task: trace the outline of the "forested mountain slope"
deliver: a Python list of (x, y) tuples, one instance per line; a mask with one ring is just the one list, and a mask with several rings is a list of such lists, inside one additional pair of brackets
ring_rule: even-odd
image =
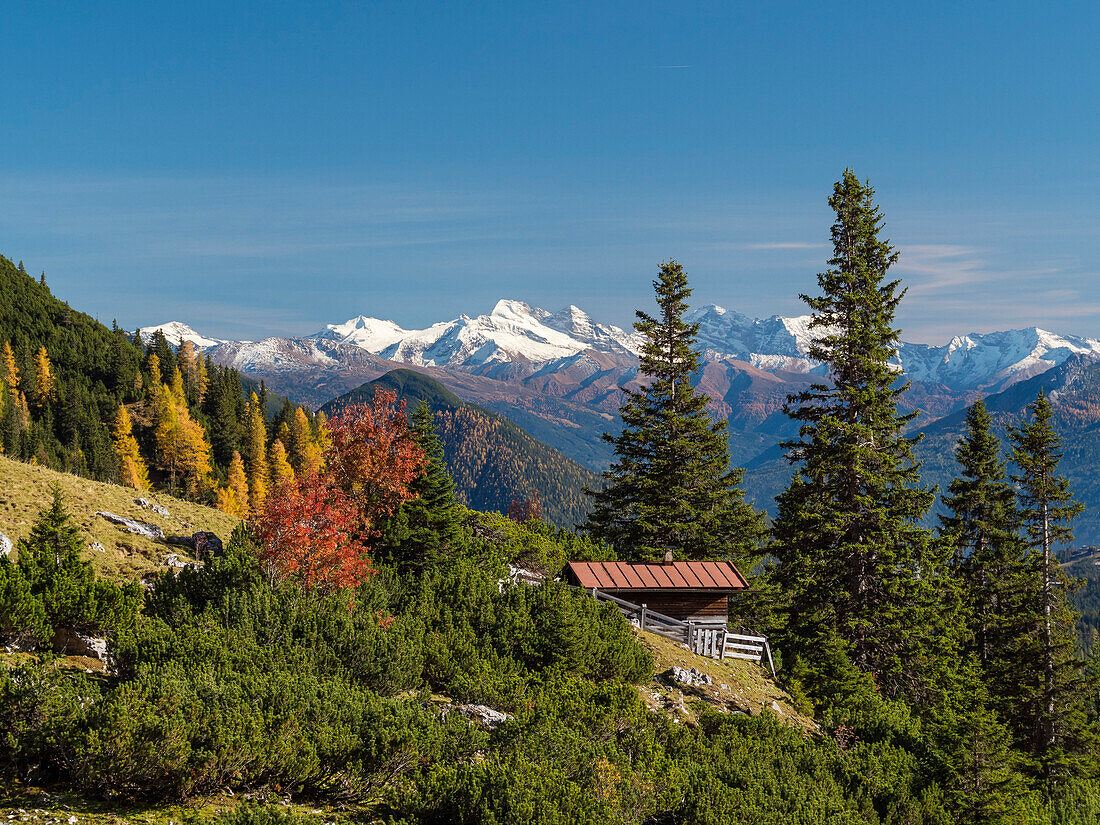
[(462, 502), (473, 509), (507, 512), (510, 502), (526, 498), (533, 491), (541, 499), (543, 517), (554, 523), (570, 527), (584, 520), (589, 505), (582, 488), (599, 484), (599, 477), (554, 449), (543, 444), (512, 422), (489, 410), (464, 402), (440, 383), (416, 371), (401, 369), (393, 371), (323, 406), (320, 411), (331, 417), (347, 404), (371, 399), (377, 389), (393, 390), (412, 409), (423, 399), (431, 407), (444, 448), (444, 456)]

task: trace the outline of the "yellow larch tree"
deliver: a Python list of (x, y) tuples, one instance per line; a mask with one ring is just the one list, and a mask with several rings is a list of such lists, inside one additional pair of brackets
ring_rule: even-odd
[(324, 412), (317, 412), (315, 419), (315, 439), (317, 447), (323, 459), (324, 454), (332, 447), (332, 435)]
[(288, 484), (293, 484), (296, 478), (293, 468), (288, 460), (287, 452), (281, 439), (277, 438), (272, 441), (269, 451), (268, 461), (273, 489), (278, 489)]
[(169, 475), (171, 488), (174, 492), (177, 479), (183, 478), (188, 495), (194, 498), (201, 498), (214, 488), (211, 478), (210, 449), (203, 427), (190, 416), (186, 403), (181, 403), (169, 385), (162, 384), (156, 396), (156, 404), (154, 416), (154, 435), (156, 446), (157, 465)]
[(296, 473), (300, 476), (313, 474), (320, 470), (322, 453), (321, 449), (314, 438), (308, 418), (304, 410), (299, 406), (295, 411), (291, 427), (292, 452), (291, 459)]
[(56, 399), (56, 386), (51, 363), (46, 348), (41, 346), (35, 356), (35, 369), (33, 397), (36, 408), (41, 409)]
[(252, 392), (247, 408), (248, 427), (246, 434), (246, 449), (248, 456), (248, 476), (251, 506), (254, 512), (259, 512), (266, 499), (270, 478), (267, 460), (266, 440), (267, 436), (265, 418), (256, 394)]
[(239, 452), (233, 451), (226, 484), (217, 490), (217, 508), (243, 519), (248, 517), (249, 509), (249, 490), (243, 461)]
[(2, 365), (4, 372), (3, 379), (12, 392), (13, 396), (18, 392), (19, 386), (19, 378), (20, 374), (16, 364), (14, 353), (9, 342), (5, 340), (2, 350)]
[(122, 484), (140, 490), (147, 490), (149, 486), (148, 472), (139, 450), (137, 442), (132, 432), (132, 421), (125, 405), (120, 405), (113, 427), (113, 445)]
[(187, 401), (185, 388), (182, 373), (179, 367), (175, 367), (170, 378), (170, 388), (177, 404), (187, 407)]
[(160, 366), (160, 359), (155, 353), (151, 353), (147, 356), (146, 363), (146, 368), (150, 375), (151, 380), (154, 385), (161, 383), (163, 379)]

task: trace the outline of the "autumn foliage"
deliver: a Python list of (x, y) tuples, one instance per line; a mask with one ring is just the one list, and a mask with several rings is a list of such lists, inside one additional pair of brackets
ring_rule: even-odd
[(304, 588), (328, 590), (356, 586), (373, 571), (366, 553), (378, 518), (393, 514), (402, 502), (414, 497), (408, 487), (421, 471), (426, 459), (410, 433), (404, 403), (398, 404), (393, 393), (378, 392), (372, 402), (347, 407), (331, 424), (332, 441), (323, 457), (324, 472), (314, 471), (280, 485), (269, 495), (253, 527), (262, 546), (264, 559), (278, 578), (296, 578)]
[(326, 455), (326, 476), (357, 503), (365, 520), (369, 522), (380, 516), (393, 514), (402, 502), (410, 498), (409, 485), (423, 469), (426, 458), (410, 432), (404, 401), (397, 403), (395, 393), (378, 390), (371, 402), (349, 405), (331, 423), (331, 444)]
[(371, 571), (366, 545), (361, 542), (361, 523), (357, 506), (343, 491), (317, 475), (310, 475), (279, 488), (267, 498), (262, 516), (257, 521), (254, 531), (263, 548), (264, 559), (279, 578), (296, 578), (305, 589), (327, 590), (357, 586)]

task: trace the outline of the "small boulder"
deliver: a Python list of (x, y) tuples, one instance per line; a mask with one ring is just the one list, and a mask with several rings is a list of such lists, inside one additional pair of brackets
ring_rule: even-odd
[(6, 556), (10, 554), (13, 548), (13, 543), (11, 539), (1, 532), (0, 533), (0, 557)]
[(685, 669), (678, 666), (674, 666), (663, 675), (671, 680), (687, 686), (708, 686), (713, 683), (713, 679), (708, 675), (699, 671), (693, 667), (689, 669)]
[(187, 567), (187, 562), (183, 561), (177, 554), (170, 554), (165, 557), (165, 563), (168, 567), (173, 568), (182, 569)]
[(498, 711), (481, 704), (462, 704), (449, 707), (472, 722), (476, 723), (489, 730), (493, 730), (503, 722), (512, 718), (510, 714)]
[(192, 545), (194, 548), (196, 557), (203, 561), (224, 555), (224, 548), (222, 542), (217, 535), (207, 531), (197, 531), (192, 537)]
[(102, 517), (111, 522), (120, 525), (129, 532), (134, 534), (141, 535), (154, 540), (163, 541), (165, 536), (162, 528), (157, 525), (139, 522), (107, 511), (97, 511), (96, 515)]
[(166, 516), (170, 515), (168, 509), (162, 505), (151, 502), (144, 498), (134, 498), (134, 503), (144, 509), (148, 509), (157, 514)]
[(771, 708), (774, 712), (780, 716), (785, 715), (784, 712), (774, 699), (771, 703)]
[(70, 628), (57, 628), (51, 644), (55, 652), (60, 654), (93, 658), (106, 663), (108, 659), (106, 639), (81, 633)]
[(95, 540), (88, 548), (92, 551), (101, 553), (106, 552), (105, 548), (102, 544)]

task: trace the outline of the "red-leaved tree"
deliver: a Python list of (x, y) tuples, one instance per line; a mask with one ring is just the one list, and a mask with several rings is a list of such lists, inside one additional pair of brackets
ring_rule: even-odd
[(330, 590), (356, 586), (372, 572), (366, 547), (360, 539), (358, 508), (344, 491), (330, 484), (323, 478), (313, 474), (278, 488), (266, 499), (263, 513), (253, 526), (254, 534), (262, 546), (262, 558), (275, 577), (297, 579), (305, 589)]
[(393, 514), (402, 503), (414, 496), (408, 486), (420, 473), (427, 459), (411, 435), (404, 403), (397, 404), (395, 393), (378, 391), (371, 403), (349, 405), (331, 423), (332, 444), (325, 452), (323, 473), (305, 476), (274, 491), (266, 500), (264, 510), (253, 524), (254, 534), (261, 544), (263, 560), (278, 578), (296, 578), (304, 588), (328, 590), (356, 586), (373, 572), (367, 554), (379, 518)]
[(393, 515), (403, 502), (413, 497), (408, 485), (421, 473), (427, 458), (414, 439), (410, 429), (404, 400), (398, 403), (394, 392), (378, 390), (371, 402), (348, 405), (331, 422), (331, 446), (326, 454), (326, 473), (334, 485), (342, 489), (357, 503), (365, 520), (368, 524), (380, 517)]

